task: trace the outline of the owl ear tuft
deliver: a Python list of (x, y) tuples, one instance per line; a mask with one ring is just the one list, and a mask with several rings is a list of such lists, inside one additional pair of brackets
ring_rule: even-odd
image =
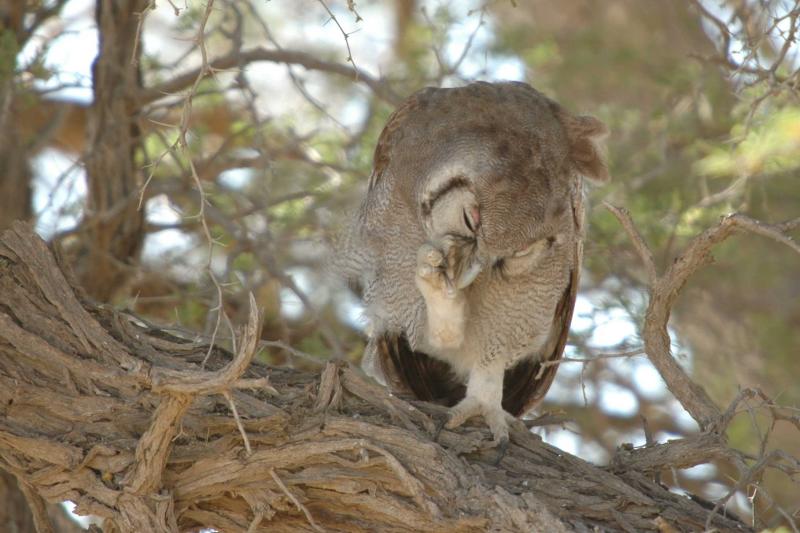
[(607, 166), (603, 152), (602, 141), (608, 134), (608, 129), (604, 123), (594, 117), (585, 115), (575, 116), (565, 113), (561, 116), (570, 144), (570, 156), (579, 173), (595, 184), (603, 184), (610, 180)]

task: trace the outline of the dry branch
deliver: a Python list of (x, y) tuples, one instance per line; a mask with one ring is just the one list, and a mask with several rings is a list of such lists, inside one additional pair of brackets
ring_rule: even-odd
[[(398, 104), (401, 100), (383, 80), (374, 77), (354, 66), (319, 59), (316, 55), (294, 50), (282, 49), (270, 49), (260, 47), (247, 50), (237, 51), (210, 61), (208, 76), (211, 72), (239, 68), (254, 62), (264, 61), (282, 63), (289, 65), (298, 65), (310, 70), (314, 70), (334, 74), (359, 81), (367, 86), (379, 97), (392, 104)], [(140, 105), (144, 105), (186, 89), (192, 85), (199, 76), (203, 74), (200, 68), (175, 77), (160, 85), (140, 91), (139, 98)]]
[[(658, 275), (652, 253), (634, 224), (627, 210), (605, 203), (606, 206), (619, 221), (630, 238), (643, 263), (648, 276), (650, 297), (642, 333), (646, 353), (675, 397), (698, 424), (703, 433), (692, 437), (627, 453), (623, 450), (615, 456), (611, 466), (617, 469), (632, 469), (657, 472), (665, 467), (684, 468), (721, 458), (729, 459), (738, 470), (739, 479), (727, 495), (717, 501), (712, 510), (712, 516), (739, 490), (757, 487), (764, 470), (770, 466), (784, 473), (795, 481), (800, 473), (800, 461), (781, 450), (766, 451), (767, 435), (762, 438), (761, 452), (752, 465), (748, 465), (746, 454), (728, 447), (725, 432), (736, 412), (736, 407), (745, 398), (759, 396), (769, 410), (772, 422), (794, 418), (781, 413), (781, 409), (761, 392), (748, 389), (741, 392), (723, 413), (702, 388), (694, 383), (673, 357), (670, 349), (671, 343), (667, 327), (672, 307), (680, 292), (690, 277), (701, 268), (713, 261), (712, 248), (738, 231), (749, 232), (772, 239), (800, 253), (800, 246), (786, 233), (798, 227), (800, 219), (791, 220), (780, 224), (770, 225), (737, 213), (724, 216), (717, 225), (692, 238), (662, 275)], [(779, 509), (796, 532), (797, 526), (794, 519)], [(761, 496), (772, 506), (772, 500), (763, 488), (759, 488)], [(711, 528), (710, 515), (704, 529)], [(758, 517), (754, 516), (754, 522), (759, 523)], [(795, 426), (800, 429), (800, 420)]]
[(724, 431), (728, 420), (700, 386), (695, 384), (681, 368), (672, 356), (667, 326), (673, 304), (684, 285), (695, 272), (712, 261), (711, 249), (729, 237), (736, 231), (746, 231), (763, 236), (784, 244), (800, 254), (800, 246), (785, 233), (796, 226), (796, 220), (776, 225), (769, 225), (740, 214), (731, 214), (723, 217), (719, 224), (694, 237), (677, 257), (662, 276), (658, 276), (651, 251), (637, 230), (627, 210), (605, 203), (606, 207), (613, 213), (628, 234), (648, 273), (650, 299), (645, 318), (643, 335), (645, 342), (645, 352), (664, 379), (669, 389), (696, 421), (703, 430)]
[[(589, 530), (597, 526), (609, 531), (656, 530), (694, 531), (703, 528), (710, 512), (690, 499), (672, 493), (637, 470), (623, 468), (617, 473), (599, 468), (544, 443), (521, 425), (513, 429), (509, 453), (494, 467), (495, 451), (486, 446), (491, 437), (481, 424), (432, 436), (444, 408), (394, 397), (345, 363), (330, 363), (321, 375), (289, 369), (240, 364), (255, 351), (247, 333), (236, 357), (215, 348), (205, 370), (201, 366), (207, 347), (152, 328), (134, 317), (80, 300), (50, 250), (27, 226), (18, 223), (0, 239), (0, 465), (46, 501), (74, 500), (78, 511), (106, 518), (107, 531), (175, 531), (211, 527), (224, 531), (442, 531)], [(716, 514), (709, 523), (720, 530), (749, 530), (736, 519)], [(240, 419), (234, 420), (224, 395), (233, 399)], [(247, 454), (238, 426), (245, 432), (253, 451)], [(263, 388), (243, 390), (235, 383), (262, 384)]]

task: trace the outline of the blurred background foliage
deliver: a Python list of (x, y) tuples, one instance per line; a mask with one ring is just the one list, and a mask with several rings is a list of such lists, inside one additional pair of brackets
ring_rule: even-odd
[[(33, 220), (41, 234), (62, 246), (91, 296), (186, 331), (203, 331), (224, 343), (246, 315), (247, 294), (252, 291), (266, 316), (262, 336), (295, 348), (265, 351), (268, 362), (313, 367), (330, 356), (358, 361), (365, 345), (358, 298), (329, 275), (326, 258), (337, 232), (364, 192), (377, 135), (398, 101), (425, 85), (459, 85), (477, 79), (527, 81), (573, 111), (595, 114), (609, 125), (608, 154), (613, 182), (591, 192), (585, 270), (568, 357), (586, 359), (640, 347), (638, 331), (647, 302), (644, 272), (626, 236), (600, 200), (627, 207), (663, 269), (690, 238), (734, 210), (774, 224), (800, 215), (800, 58), (796, 38), (800, 8), (789, 0), (698, 0), (690, 3), (653, 0), (562, 0), (555, 2), (441, 0), (215, 1), (210, 11), (205, 3), (176, 1), (0, 0), (0, 229), (16, 219)], [(753, 236), (739, 236), (716, 249), (716, 261), (686, 286), (671, 322), (675, 355), (722, 407), (743, 387), (759, 387), (783, 405), (800, 409), (800, 261), (789, 249)], [(564, 420), (541, 431), (545, 439), (602, 465), (621, 444), (645, 445), (645, 428), (659, 442), (697, 430), (643, 355), (564, 364), (543, 408)], [(765, 526), (791, 525), (800, 510), (798, 488), (787, 475), (771, 472), (726, 499), (726, 510), (756, 517)], [(800, 457), (798, 430), (785, 421), (773, 425), (756, 409), (738, 416), (728, 433), (733, 446), (756, 454), (778, 447)], [(732, 466), (720, 463), (662, 474), (663, 483), (716, 502), (735, 485)], [(210, 62), (203, 66), (201, 40)], [(98, 273), (97, 257), (109, 259)]]

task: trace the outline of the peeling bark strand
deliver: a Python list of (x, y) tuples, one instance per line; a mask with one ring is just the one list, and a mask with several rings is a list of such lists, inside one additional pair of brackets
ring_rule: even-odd
[[(0, 240), (0, 466), (46, 502), (75, 501), (78, 512), (102, 516), (107, 531), (179, 531), (210, 527), (227, 532), (268, 531), (595, 531), (694, 531), (703, 529), (710, 512), (690, 499), (670, 492), (646, 475), (664, 466), (683, 466), (675, 454), (692, 453), (691, 463), (716, 452), (719, 441), (688, 440), (677, 452), (659, 448), (618, 456), (610, 469), (599, 468), (544, 443), (520, 424), (512, 428), (510, 449), (497, 467), (492, 464), (497, 452), (487, 446), (491, 436), (481, 423), (432, 437), (444, 408), (392, 396), (345, 363), (330, 362), (322, 375), (249, 363), (256, 351), (257, 313), (252, 314), (236, 355), (215, 349), (204, 370), (201, 366), (207, 347), (143, 325), (135, 317), (81, 301), (51, 252), (26, 225), (17, 223)], [(721, 531), (750, 531), (746, 525), (717, 513), (709, 525)], [(253, 453), (246, 453), (241, 431), (245, 431)], [(239, 417), (234, 420), (226, 395), (235, 404)]]

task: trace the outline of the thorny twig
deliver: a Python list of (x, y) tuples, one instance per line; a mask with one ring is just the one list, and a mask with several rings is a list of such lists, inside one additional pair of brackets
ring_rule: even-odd
[(137, 14), (138, 21), (136, 30), (135, 37), (131, 59), (131, 65), (137, 65), (139, 61), (139, 51), (144, 22), (148, 14), (156, 8), (156, 0), (149, 0), (143, 11)]
[[(344, 39), (348, 54), (346, 61), (352, 64), (353, 68), (353, 73), (358, 81), (359, 71), (355, 63), (349, 41), (349, 37), (353, 34), (345, 31), (336, 17), (324, 0), (318, 0), (330, 17), (330, 20), (334, 22), (340, 31)], [(349, 4), (349, 8), (352, 4), (352, 10), (357, 16), (356, 22), (360, 21), (361, 17), (355, 12), (354, 3)]]
[[(188, 155), (187, 162), (192, 180), (199, 195), (199, 211), (194, 215), (199, 221), (207, 246), (207, 250), (205, 270), (215, 290), (216, 296), (216, 302), (209, 311), (215, 317), (211, 332), (211, 338), (208, 351), (203, 362), (203, 367), (211, 354), (225, 313), (223, 302), (223, 288), (212, 268), (212, 262), (215, 246), (219, 244), (211, 232), (206, 215), (206, 208), (208, 204), (207, 196), (194, 161), (189, 152), (189, 143), (187, 139), (192, 113), (192, 104), (201, 83), (213, 70), (209, 62), (208, 52), (206, 46), (205, 30), (210, 16), (214, 8), (214, 0), (208, 0), (199, 23), (194, 39), (194, 43), (200, 52), (201, 60), (201, 65), (196, 74), (193, 83), (184, 97), (180, 120), (176, 126), (178, 134), (177, 138), (152, 164), (151, 171), (140, 191), (139, 209), (141, 209), (146, 189), (150, 183), (158, 166), (167, 153), (173, 153), (177, 148)], [(140, 17), (139, 25), (141, 26), (148, 11), (144, 11)]]
[(554, 360), (543, 361), (540, 363), (540, 367), (535, 379), (540, 379), (544, 371), (548, 367), (558, 365), (565, 363), (581, 363), (586, 364), (606, 359), (627, 358), (646, 354), (642, 348), (637, 348), (617, 353), (599, 353), (588, 358), (576, 358), (564, 357)]
[[(730, 12), (729, 20), (724, 20), (706, 7), (704, 0), (691, 0), (703, 18), (713, 25), (717, 30), (719, 39), (719, 51), (717, 55), (709, 57), (693, 56), (698, 59), (719, 65), (729, 71), (732, 77), (740, 78), (746, 86), (761, 84), (766, 86), (763, 94), (752, 101), (747, 120), (749, 124), (759, 105), (769, 97), (785, 92), (797, 95), (800, 90), (800, 70), (797, 66), (797, 35), (800, 30), (800, 6), (789, 7), (779, 2), (762, 5), (760, 9), (750, 9), (745, 5)], [(744, 58), (739, 60), (735, 59), (735, 52), (744, 52)], [(741, 45), (744, 50), (734, 50), (735, 43)], [(784, 8), (785, 12), (781, 13), (777, 10)], [(764, 65), (763, 61), (769, 61), (769, 65)], [(771, 17), (771, 24), (766, 23)], [(789, 53), (795, 49), (794, 55)]]

